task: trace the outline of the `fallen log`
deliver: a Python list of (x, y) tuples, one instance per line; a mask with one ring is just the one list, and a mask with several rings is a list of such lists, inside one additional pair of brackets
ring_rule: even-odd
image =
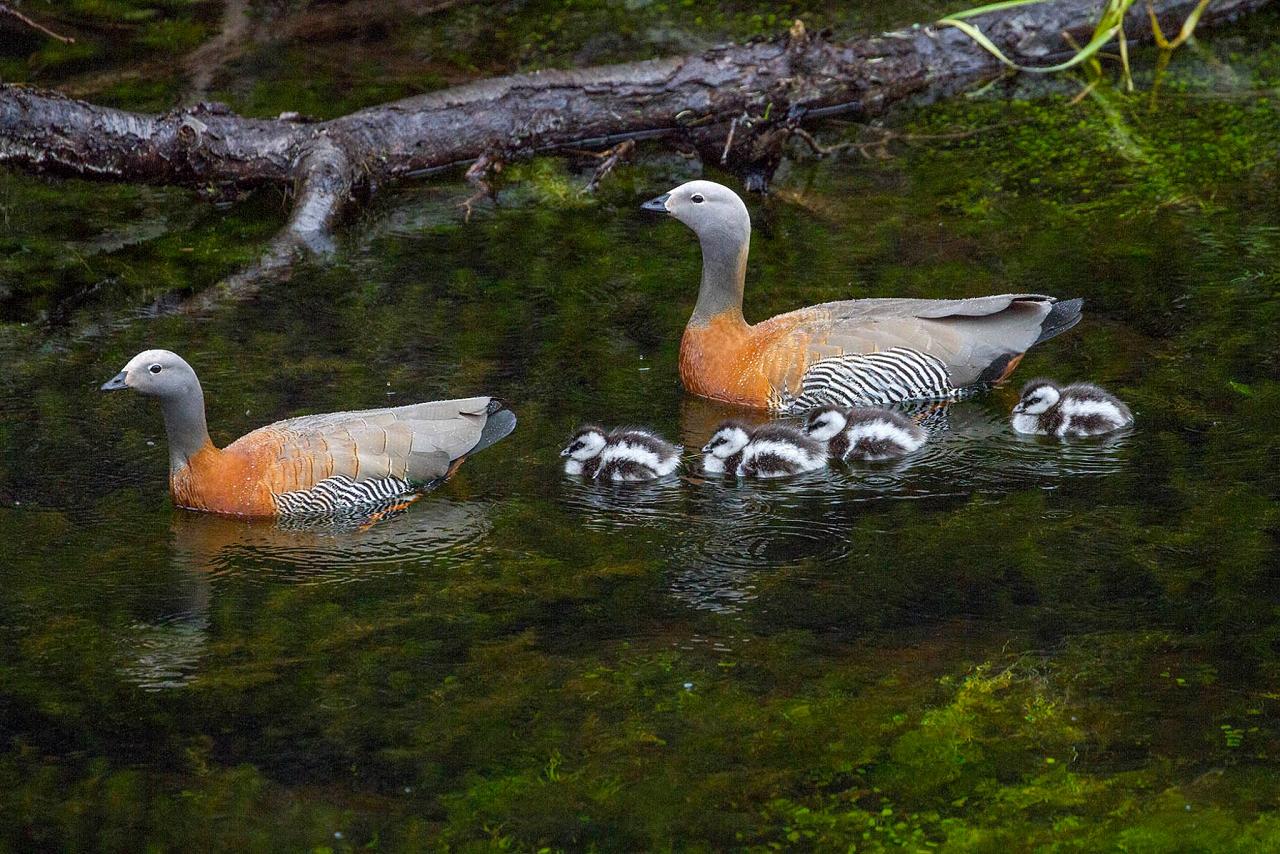
[[(967, 35), (951, 27), (921, 26), (845, 42), (806, 32), (799, 22), (784, 38), (714, 48), (701, 54), (574, 70), (549, 70), (480, 81), (361, 110), (329, 121), (308, 122), (287, 114), (275, 119), (244, 118), (220, 104), (204, 103), (158, 115), (144, 115), (93, 105), (52, 92), (0, 84), (0, 163), (36, 172), (115, 181), (235, 188), (292, 183), (295, 191), (292, 215), (260, 264), (236, 277), (237, 284), (285, 270), (296, 252), (324, 253), (345, 207), (387, 183), (468, 164), (480, 187), (493, 166), (539, 152), (613, 146), (625, 140), (661, 138), (693, 145), (707, 158), (741, 174), (748, 187), (763, 190), (782, 156), (786, 139), (804, 123), (842, 112), (868, 117), (909, 96), (941, 90), (1004, 70), (1000, 61)], [(1044, 65), (1090, 37), (1101, 6), (1100, 0), (1056, 0), (1047, 3), (1008, 8), (972, 20), (1007, 57), (1022, 65)], [(1199, 22), (1204, 28), (1265, 6), (1267, 0), (1213, 0)], [(1165, 31), (1177, 31), (1197, 0), (1155, 0), (1150, 9)], [(1125, 27), (1131, 41), (1152, 37), (1147, 8), (1139, 3), (1131, 9)]]

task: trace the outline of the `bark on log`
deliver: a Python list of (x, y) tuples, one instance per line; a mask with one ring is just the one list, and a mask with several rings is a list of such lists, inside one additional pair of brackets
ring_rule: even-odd
[[(765, 183), (778, 162), (789, 127), (837, 112), (870, 116), (909, 96), (954, 85), (1004, 69), (993, 56), (956, 28), (917, 27), (842, 43), (795, 28), (786, 38), (714, 48), (701, 54), (577, 70), (536, 72), (480, 81), (363, 110), (333, 120), (314, 123), (243, 118), (214, 103), (158, 115), (141, 115), (84, 103), (51, 92), (0, 84), (0, 163), (34, 171), (108, 180), (203, 186), (214, 184), (242, 187), (291, 181), (297, 190), (292, 217), (264, 261), (266, 271), (283, 269), (292, 250), (323, 251), (345, 204), (387, 182), (430, 173), (485, 158), (501, 161), (540, 152), (614, 144), (625, 139), (680, 137), (744, 175), (749, 185)], [(998, 11), (974, 20), (1005, 54), (1022, 65), (1042, 65), (1069, 50), (1066, 38), (1087, 42), (1101, 9), (1101, 0), (1060, 0)], [(1203, 28), (1265, 6), (1267, 0), (1212, 0), (1199, 24)], [(1197, 0), (1156, 0), (1154, 9), (1164, 31), (1177, 31)], [(1152, 37), (1144, 3), (1135, 3), (1125, 27), (1131, 40)]]

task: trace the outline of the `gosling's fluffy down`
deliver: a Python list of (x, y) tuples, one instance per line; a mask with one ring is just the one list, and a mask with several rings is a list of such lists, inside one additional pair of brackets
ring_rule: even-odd
[(806, 419), (805, 432), (816, 440), (826, 442), (831, 458), (844, 460), (879, 461), (898, 458), (915, 451), (924, 445), (927, 439), (925, 431), (907, 417), (891, 410), (876, 408), (846, 408), (834, 406), (823, 406), (811, 411)]
[(1063, 438), (1088, 437), (1102, 435), (1130, 426), (1133, 422), (1132, 412), (1124, 403), (1101, 387), (1087, 383), (1077, 383), (1062, 387), (1049, 379), (1033, 379), (1024, 386), (1020, 400), (1012, 411), (1011, 424), (1016, 432), (1035, 435), (1047, 435)]
[(642, 481), (670, 475), (678, 469), (680, 448), (666, 441), (652, 431), (641, 428), (617, 428), (608, 432), (596, 425), (586, 425), (578, 430), (560, 454), (566, 458), (565, 471), (569, 475), (616, 481)]
[(825, 466), (828, 458), (824, 444), (811, 438), (797, 428), (781, 423), (767, 423), (751, 429), (739, 422), (730, 421), (720, 425), (704, 447), (703, 469), (710, 473), (732, 473), (739, 477), (771, 478), (791, 475)]

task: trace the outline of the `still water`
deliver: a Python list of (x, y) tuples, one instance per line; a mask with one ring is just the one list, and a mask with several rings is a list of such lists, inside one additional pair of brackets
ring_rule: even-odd
[[(266, 193), (215, 207), (178, 190), (102, 186), (0, 174), (2, 308), (0, 402), (0, 850), (168, 847), (307, 849), (665, 848), (1274, 850), (1280, 843), (1280, 561), (1280, 181), (1276, 169), (1280, 18), (1267, 14), (1179, 53), (1158, 82), (1146, 55), (1134, 97), (1103, 86), (1073, 105), (1082, 82), (1017, 83), (891, 116), (889, 158), (797, 159), (782, 168), (771, 197), (749, 199), (755, 228), (745, 308), (752, 321), (800, 305), (856, 296), (961, 297), (1016, 290), (1086, 298), (1084, 322), (1028, 355), (1014, 382), (1040, 375), (1101, 382), (1133, 405), (1137, 427), (1109, 440), (1060, 443), (1015, 436), (1006, 423), (1014, 386), (936, 412), (927, 449), (899, 464), (852, 466), (772, 483), (737, 484), (697, 473), (639, 486), (586, 485), (561, 476), (557, 451), (579, 421), (646, 424), (696, 450), (728, 410), (683, 394), (675, 371), (678, 339), (696, 292), (700, 259), (691, 233), (640, 213), (638, 202), (703, 172), (698, 162), (651, 151), (584, 196), (590, 166), (551, 160), (516, 165), (498, 201), (464, 223), (457, 206), (470, 188), (449, 179), (391, 190), (345, 228), (337, 257), (253, 296), (183, 313), (171, 307), (245, 263), (281, 220), (281, 199)], [(503, 397), (521, 417), (517, 431), (408, 512), (365, 531), (252, 523), (178, 512), (168, 504), (162, 420), (144, 398), (95, 391), (135, 352), (151, 346), (179, 351), (201, 374), (216, 443), (287, 416), (483, 393)], [(829, 140), (858, 139), (858, 128), (832, 123)]]

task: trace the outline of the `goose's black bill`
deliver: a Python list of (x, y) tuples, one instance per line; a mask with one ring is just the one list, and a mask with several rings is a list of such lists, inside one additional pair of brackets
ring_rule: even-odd
[(660, 213), (668, 213), (666, 203), (670, 197), (670, 193), (665, 193), (642, 204), (641, 209), (648, 211)]
[(103, 391), (122, 390), (127, 389), (126, 376), (126, 372), (122, 371), (99, 387)]

